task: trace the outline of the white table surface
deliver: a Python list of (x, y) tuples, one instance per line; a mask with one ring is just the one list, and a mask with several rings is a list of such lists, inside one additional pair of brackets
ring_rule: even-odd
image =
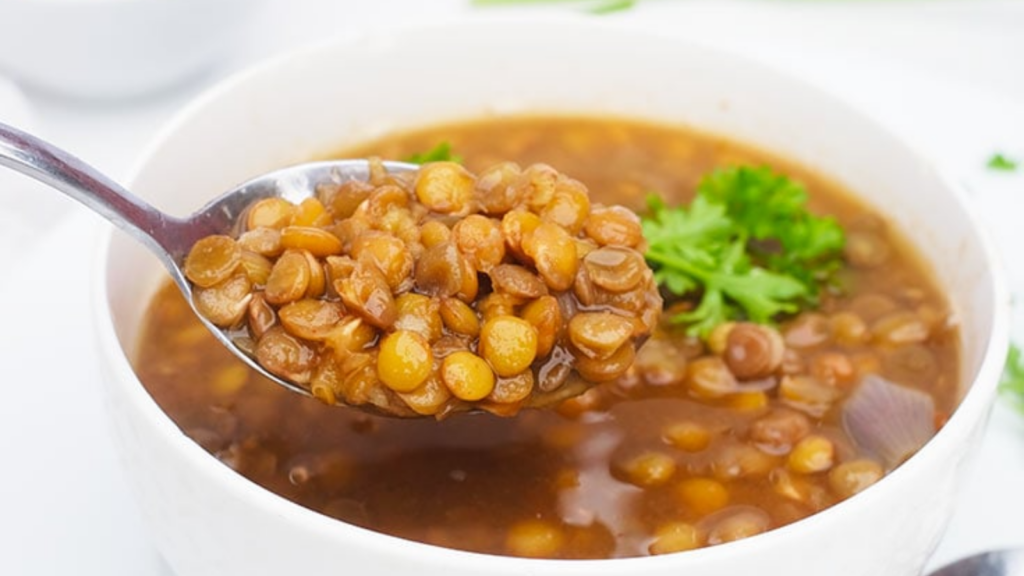
[[(147, 537), (121, 477), (100, 406), (87, 293), (95, 233), (106, 224), (67, 200), (18, 176), (0, 173), (0, 362), (4, 368), (0, 423), (0, 574), (32, 576), (81, 574), (171, 576)], [(996, 150), (1024, 159), (1024, 4), (1013, 0), (856, 1), (710, 0), (644, 0), (632, 11), (606, 16), (671, 31), (683, 37), (740, 52), (798, 74), (842, 96), (906, 136), (968, 186), (975, 205), (1003, 251), (1014, 291), (1024, 295), (1024, 262), (1013, 256), (1024, 243), (1024, 169), (1006, 175), (985, 169), (986, 160)], [(464, 0), (382, 0), (361, 3), (326, 0), (270, 0), (257, 13), (245, 38), (203, 77), (165, 93), (128, 102), (75, 102), (26, 90), (23, 95), (0, 77), (0, 120), (20, 124), (78, 154), (118, 179), (127, 175), (139, 151), (162, 123), (205, 87), (246, 64), (313, 39), (379, 25), (384, 20), (411, 23), (434, 19), (542, 11), (575, 11), (571, 6), (472, 10)], [(959, 507), (931, 565), (990, 547), (1024, 544), (1024, 416), (999, 403), (995, 410), (972, 470), (959, 495)], [(1024, 341), (1024, 317), (1015, 320), (1015, 335)], [(29, 256), (14, 256), (12, 248), (29, 249)]]

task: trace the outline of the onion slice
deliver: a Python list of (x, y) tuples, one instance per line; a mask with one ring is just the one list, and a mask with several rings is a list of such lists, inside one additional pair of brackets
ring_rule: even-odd
[(887, 469), (893, 469), (922, 447), (935, 433), (935, 400), (927, 393), (896, 384), (876, 375), (869, 375), (864, 377), (842, 406), (842, 420), (844, 428), (857, 445), (870, 454), (878, 458)]

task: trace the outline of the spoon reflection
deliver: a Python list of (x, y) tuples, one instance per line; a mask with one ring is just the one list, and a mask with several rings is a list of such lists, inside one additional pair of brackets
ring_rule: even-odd
[(966, 557), (945, 566), (929, 574), (928, 576), (1024, 576), (1024, 549), (1007, 549), (980, 553)]

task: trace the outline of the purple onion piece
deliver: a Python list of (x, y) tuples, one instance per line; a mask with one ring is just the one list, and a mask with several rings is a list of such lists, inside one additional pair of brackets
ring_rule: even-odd
[(842, 407), (842, 423), (848, 434), (859, 447), (879, 459), (888, 470), (895, 468), (923, 446), (935, 433), (935, 400), (927, 393), (896, 384), (876, 375), (869, 375), (864, 377)]

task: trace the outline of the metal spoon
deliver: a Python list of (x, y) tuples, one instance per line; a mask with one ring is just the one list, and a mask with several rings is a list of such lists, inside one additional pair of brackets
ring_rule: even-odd
[[(177, 218), (159, 211), (83, 161), (51, 144), (0, 122), (0, 164), (33, 178), (75, 199), (120, 228), (140, 242), (158, 257), (195, 311), (192, 288), (180, 267), (195, 241), (212, 234), (233, 234), (236, 223), (249, 205), (262, 198), (281, 197), (296, 202), (313, 195), (317, 184), (369, 179), (368, 162), (363, 160), (339, 160), (302, 164), (269, 173), (244, 183), (226, 192), (186, 218)], [(249, 366), (278, 385), (307, 396), (312, 395), (305, 388), (270, 373), (233, 341), (227, 334), (196, 311), (196, 315), (221, 343)], [(416, 171), (418, 165), (385, 161), (384, 166), (391, 172)]]
[(966, 557), (945, 566), (929, 574), (928, 576), (1024, 576), (1024, 549), (1019, 548), (985, 552)]

